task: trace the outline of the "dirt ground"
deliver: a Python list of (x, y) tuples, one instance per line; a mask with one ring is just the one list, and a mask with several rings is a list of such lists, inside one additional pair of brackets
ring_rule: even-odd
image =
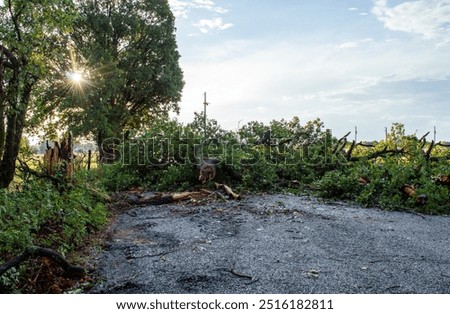
[(201, 205), (184, 202), (176, 204), (130, 208), (120, 214), (110, 229), (109, 239), (97, 262), (98, 271), (102, 280), (92, 289), (91, 293), (161, 293), (182, 294), (201, 293), (205, 294), (256, 293), (282, 294), (338, 293), (450, 293), (450, 216), (427, 216), (404, 212), (387, 212), (371, 208), (362, 208), (343, 203), (325, 203), (309, 196), (277, 195), (249, 195), (240, 201), (226, 201), (213, 200)]

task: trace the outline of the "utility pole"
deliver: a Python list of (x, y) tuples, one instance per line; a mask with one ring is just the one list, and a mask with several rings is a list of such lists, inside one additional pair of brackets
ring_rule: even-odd
[(207, 101), (207, 95), (205, 91), (204, 94), (204, 104), (203, 102), (204, 106), (204, 138), (206, 141), (207, 133), (207, 119), (206, 108), (208, 104), (209, 106), (209, 103)]

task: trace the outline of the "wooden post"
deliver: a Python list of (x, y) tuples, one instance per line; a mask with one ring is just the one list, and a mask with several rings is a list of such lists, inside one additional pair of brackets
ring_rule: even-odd
[(87, 166), (87, 170), (90, 170), (91, 164), (92, 151), (90, 150), (88, 150), (88, 155)]

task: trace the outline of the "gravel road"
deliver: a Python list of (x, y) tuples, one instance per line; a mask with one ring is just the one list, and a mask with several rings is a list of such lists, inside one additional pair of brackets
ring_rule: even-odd
[(120, 214), (110, 229), (110, 235), (105, 247), (97, 262), (98, 271), (103, 280), (92, 289), (92, 293), (205, 293), (225, 294), (234, 293), (304, 294), (318, 293), (450, 293), (450, 216), (426, 216), (403, 212), (387, 212), (371, 208), (362, 208), (343, 203), (325, 203), (309, 196), (277, 195), (250, 195), (239, 201), (213, 201), (200, 205), (186, 203), (132, 208)]

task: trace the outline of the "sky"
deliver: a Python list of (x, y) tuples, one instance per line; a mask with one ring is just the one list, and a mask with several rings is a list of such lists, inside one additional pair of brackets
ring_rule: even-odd
[(178, 119), (183, 122), (192, 121), (194, 112), (203, 111), (203, 92), (207, 93), (208, 103), (207, 114), (225, 128), (235, 130), (240, 126), (255, 120), (267, 123), (274, 119), (289, 119), (298, 115), (302, 124), (319, 117), (337, 138), (352, 130), (351, 140), (355, 137), (355, 126), (358, 140), (378, 140), (384, 138), (386, 128), (397, 122), (405, 124), (406, 132), (420, 137), (430, 130), (429, 140), (433, 139), (433, 129), (437, 129), (436, 140), (450, 140), (450, 0), (246, 0), (168, 0), (176, 17), (176, 33), (185, 83)]

